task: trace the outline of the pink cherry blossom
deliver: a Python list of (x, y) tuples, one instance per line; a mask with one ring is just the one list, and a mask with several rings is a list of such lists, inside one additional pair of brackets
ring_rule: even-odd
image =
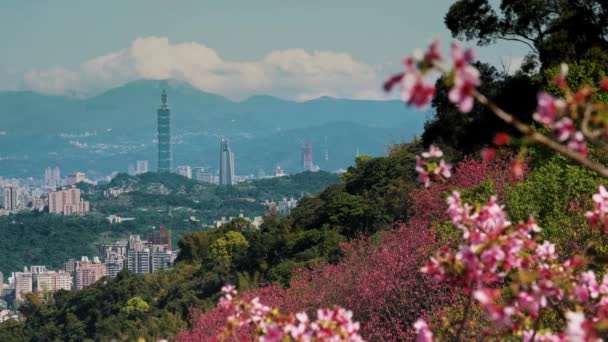
[(432, 342), (433, 340), (433, 334), (430, 330), (428, 325), (424, 320), (420, 319), (419, 319), (415, 322), (414, 327), (415, 331), (417, 335), (416, 341), (419, 342)]
[(440, 175), (445, 178), (449, 178), (451, 177), (451, 173), (452, 165), (447, 163), (443, 160), (440, 160), (440, 161), (437, 168), (435, 169), (435, 173), (436, 175)]
[(575, 126), (573, 121), (569, 117), (565, 117), (560, 120), (554, 123), (553, 128), (554, 133), (558, 141), (562, 142), (567, 140), (575, 134)]
[(426, 108), (430, 103), (435, 93), (435, 87), (433, 83), (416, 72), (405, 73), (401, 80), (401, 99), (409, 105), (413, 105), (417, 108), (422, 109)]
[(550, 95), (546, 93), (539, 93), (537, 100), (537, 110), (533, 116), (534, 120), (547, 126), (552, 127), (558, 115), (565, 107), (565, 102), (561, 99), (555, 99)]
[(456, 69), (454, 75), (454, 84), (448, 95), (450, 102), (457, 104), (460, 111), (464, 113), (467, 113), (471, 111), (474, 105), (473, 90), (481, 84), (479, 72), (476, 68), (470, 65), (466, 65)]
[(594, 210), (586, 213), (585, 215), (588, 219), (590, 226), (600, 230), (605, 233), (608, 231), (608, 192), (604, 186), (600, 185), (599, 189), (599, 193), (594, 194), (592, 198), (594, 202)]
[(426, 152), (424, 152), (420, 155), (424, 158), (440, 158), (444, 155), (443, 154), (442, 150), (437, 147), (436, 145), (430, 145), (429, 148), (430, 149)]
[(474, 101), (472, 94), (473, 90), (481, 84), (479, 71), (469, 64), (474, 60), (474, 53), (471, 49), (463, 50), (459, 43), (454, 42), (451, 47), (451, 53), (454, 64), (454, 76), (453, 85), (448, 95), (450, 102), (458, 105), (460, 112), (467, 113), (471, 111), (473, 107)]
[(553, 260), (557, 258), (557, 255), (555, 251), (555, 245), (547, 241), (544, 241), (544, 243), (538, 246), (536, 252), (537, 250), (537, 255), (543, 260)]
[(443, 159), (437, 160), (443, 156), (443, 151), (434, 145), (431, 145), (428, 151), (422, 153), (421, 156), (416, 156), (416, 164), (415, 169), (418, 174), (417, 180), (422, 183), (426, 187), (430, 186), (431, 180), (437, 180), (451, 178), (451, 173), (452, 165), (447, 163)]
[(459, 42), (453, 42), (451, 46), (451, 56), (453, 60), (455, 68), (459, 69), (473, 62), (475, 58), (474, 50), (470, 49), (463, 49)]
[(588, 153), (588, 148), (585, 141), (583, 133), (579, 131), (577, 131), (574, 135), (572, 139), (568, 142), (568, 148), (579, 153), (585, 157)]

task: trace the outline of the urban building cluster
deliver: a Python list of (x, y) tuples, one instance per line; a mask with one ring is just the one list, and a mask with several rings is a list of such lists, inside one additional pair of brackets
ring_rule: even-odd
[(288, 199), (284, 198), (278, 202), (266, 200), (263, 205), (267, 207), (267, 211), (270, 213), (277, 213), (281, 215), (288, 215), (292, 209), (296, 208), (298, 204), (298, 200), (297, 200), (292, 197)]
[(76, 214), (79, 215), (83, 215), (90, 211), (90, 205), (88, 201), (84, 201), (81, 197), (81, 190), (77, 188), (73, 185), (70, 189), (64, 187), (60, 190), (48, 192), (48, 201), (49, 213), (68, 215)]
[(238, 214), (240, 215), (237, 217), (221, 217), (221, 219), (214, 221), (212, 228), (218, 228), (227, 223), (237, 218), (243, 219), (249, 222), (254, 228), (259, 229), (263, 222), (263, 218), (261, 216), (257, 216), (252, 218), (246, 217), (242, 214)]
[(35, 293), (43, 298), (47, 294), (63, 290), (81, 289), (95, 283), (105, 276), (112, 278), (125, 268), (136, 274), (144, 274), (153, 273), (171, 268), (175, 261), (177, 253), (171, 249), (171, 232), (161, 225), (159, 230), (153, 231), (145, 241), (138, 235), (131, 235), (128, 240), (121, 240), (107, 244), (101, 244), (97, 246), (99, 256), (95, 256), (92, 260), (83, 255), (80, 260), (70, 259), (65, 263), (62, 270), (49, 270), (43, 265), (27, 266), (21, 271), (12, 273), (5, 284), (3, 274), (0, 272), (0, 317), (11, 318), (7, 313), (1, 314), (10, 305), (15, 308), (22, 303), (28, 293)]
[(136, 274), (144, 274), (153, 273), (168, 269), (172, 266), (178, 254), (171, 249), (171, 232), (160, 225), (160, 229), (153, 231), (147, 239), (143, 241), (139, 235), (131, 235), (128, 240), (120, 240), (113, 243), (98, 245), (98, 252), (101, 257), (101, 261), (105, 266), (110, 277), (115, 277), (121, 270), (126, 269)]
[(25, 210), (35, 210), (42, 211), (45, 207), (49, 207), (49, 212), (54, 213), (68, 215), (76, 214), (83, 215), (89, 211), (89, 203), (85, 201), (81, 198), (81, 192), (76, 188), (76, 184), (81, 183), (96, 184), (96, 182), (87, 178), (85, 173), (81, 172), (76, 172), (69, 174), (64, 178), (61, 177), (61, 171), (58, 166), (46, 168), (41, 179), (30, 178), (24, 179), (4, 179), (0, 176), (0, 216), (12, 214)]

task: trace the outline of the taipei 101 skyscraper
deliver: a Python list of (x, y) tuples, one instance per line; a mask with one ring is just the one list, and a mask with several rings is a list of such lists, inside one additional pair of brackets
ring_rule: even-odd
[(161, 107), (157, 110), (158, 116), (158, 166), (157, 173), (170, 173), (172, 169), (172, 158), (171, 135), (171, 111), (167, 104), (167, 95), (164, 89), (161, 96)]

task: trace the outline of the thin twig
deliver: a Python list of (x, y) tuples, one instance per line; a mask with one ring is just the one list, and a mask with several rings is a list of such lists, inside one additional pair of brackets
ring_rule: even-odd
[(588, 159), (582, 155), (555, 141), (535, 131), (528, 125), (520, 121), (512, 115), (503, 110), (485, 96), (474, 89), (472, 93), (476, 100), (490, 109), (502, 120), (516, 128), (520, 132), (534, 141), (542, 144), (557, 152), (558, 152), (568, 157), (582, 165), (596, 172), (602, 176), (608, 178), (608, 169), (603, 166)]
[(460, 341), (460, 338), (464, 330), (464, 328), (467, 323), (468, 318), (470, 309), (472, 305), (472, 303), (473, 295), (471, 291), (468, 296), (467, 302), (464, 310), (463, 317), (462, 321), (456, 333), (455, 341)]

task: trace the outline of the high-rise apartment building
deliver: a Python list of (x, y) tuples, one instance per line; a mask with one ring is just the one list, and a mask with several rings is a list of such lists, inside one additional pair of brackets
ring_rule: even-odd
[(127, 254), (127, 264), (128, 270), (134, 273), (139, 274), (145, 274), (150, 273), (150, 250), (147, 245), (145, 241), (141, 240), (139, 235), (131, 235), (129, 239)]
[(171, 252), (170, 248), (166, 245), (158, 245), (154, 244), (150, 246), (150, 268), (151, 273), (169, 269), (175, 260), (175, 254)]
[(164, 89), (161, 96), (161, 107), (157, 110), (158, 138), (158, 173), (170, 173), (172, 170), (172, 157), (171, 134), (171, 111), (167, 104), (167, 95)]
[(312, 158), (312, 144), (308, 143), (309, 144), (304, 144), (304, 146), (302, 146), (302, 170), (307, 171), (312, 171), (313, 167)]
[(74, 284), (77, 289), (81, 289), (85, 287), (93, 284), (103, 277), (107, 275), (106, 266), (96, 257), (91, 261), (86, 257), (82, 257), (81, 261), (76, 263), (74, 280)]
[(154, 245), (166, 245), (170, 251), (171, 249), (171, 231), (164, 228), (165, 227), (161, 224), (158, 230), (153, 231), (152, 234), (148, 238), (149, 243), (153, 244)]
[(220, 157), (219, 180), (220, 185), (234, 185), (234, 154), (230, 148), (229, 144), (227, 139), (222, 138), (221, 141)]
[(34, 281), (36, 285), (35, 289), (39, 292), (55, 292), (62, 289), (70, 291), (72, 287), (72, 276), (70, 273), (62, 272), (50, 272), (46, 271), (41, 273), (33, 274)]
[(4, 280), (2, 272), (0, 272), (0, 297), (3, 297), (4, 295), (3, 291), (4, 285), (3, 287), (4, 283), (3, 280), (4, 282)]
[(138, 175), (143, 174), (148, 172), (148, 160), (137, 160), (136, 165), (135, 171), (136, 175)]
[(55, 168), (48, 167), (45, 169), (43, 185), (49, 187), (53, 188), (57, 187), (61, 185), (61, 173), (59, 167), (53, 167)]
[(125, 240), (119, 240), (114, 243), (110, 244), (104, 244), (98, 245), (98, 251), (102, 261), (106, 265), (107, 274), (110, 278), (114, 278), (121, 270), (125, 268), (126, 263), (127, 259), (127, 250), (128, 242)]
[(32, 273), (27, 270), (27, 267), (25, 267), (23, 272), (18, 272), (14, 273), (15, 295), (15, 302), (22, 302), (24, 298), (25, 294), (29, 293), (33, 291), (33, 277)]
[(18, 206), (18, 188), (13, 186), (8, 186), (3, 189), (3, 208), (7, 210), (16, 210)]
[(152, 240), (148, 241), (141, 240), (140, 235), (132, 235), (129, 239), (127, 253), (127, 267), (129, 271), (138, 274), (143, 274), (152, 273), (170, 268), (174, 262), (177, 254), (171, 250), (171, 238), (170, 231), (162, 229), (153, 233)]
[(78, 184), (78, 183), (87, 181), (86, 174), (82, 172), (75, 172), (73, 173), (68, 175), (67, 178), (67, 184), (72, 186)]
[(84, 201), (81, 197), (81, 190), (73, 186), (69, 189), (63, 188), (59, 191), (53, 191), (48, 193), (49, 207), (49, 213), (54, 213), (66, 215), (78, 214), (82, 215), (90, 211), (90, 206), (88, 201)]
[(191, 166), (178, 166), (177, 169), (177, 173), (180, 175), (185, 177), (189, 179), (192, 179), (192, 170)]

